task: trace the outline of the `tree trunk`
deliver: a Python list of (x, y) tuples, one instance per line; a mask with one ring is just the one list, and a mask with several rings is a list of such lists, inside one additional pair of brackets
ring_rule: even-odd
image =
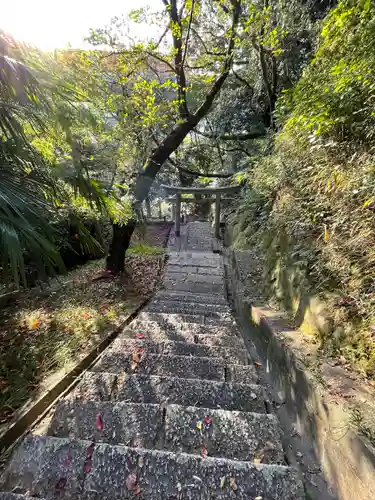
[(109, 254), (106, 260), (106, 269), (110, 271), (114, 274), (118, 274), (124, 272), (125, 266), (125, 253), (129, 246), (132, 235), (136, 226), (136, 222), (132, 220), (126, 225), (113, 224), (112, 227), (113, 232), (112, 236), (112, 240), (110, 245)]
[(150, 219), (152, 215), (151, 210), (151, 202), (149, 197), (148, 196), (145, 200), (146, 210), (147, 218)]

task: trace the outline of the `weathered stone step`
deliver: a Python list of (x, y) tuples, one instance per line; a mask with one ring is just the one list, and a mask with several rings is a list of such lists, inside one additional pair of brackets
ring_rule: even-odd
[(227, 301), (224, 296), (220, 295), (195, 294), (191, 294), (187, 292), (174, 292), (158, 291), (154, 297), (154, 300), (165, 300), (179, 302), (188, 303), (192, 302), (196, 303), (203, 303), (221, 305), (228, 305)]
[(200, 455), (202, 447), (206, 448), (209, 456), (226, 458), (247, 461), (258, 461), (262, 463), (269, 463), (284, 464), (284, 455), (282, 447), (280, 428), (276, 416), (257, 413), (217, 410), (193, 407), (185, 407), (178, 405), (169, 405), (166, 409), (165, 434), (164, 448), (174, 452), (182, 452)]
[(68, 396), (69, 399), (79, 399), (83, 401), (93, 400), (98, 401), (122, 401), (138, 403), (161, 404), (179, 404), (185, 406), (198, 406), (206, 408), (266, 413), (263, 390), (259, 385), (221, 382), (207, 380), (140, 375), (124, 376), (117, 376), (111, 373), (103, 373), (87, 372), (81, 381)]
[[(238, 330), (234, 321), (232, 323), (226, 322), (216, 326), (203, 324), (204, 318), (201, 316), (194, 316), (199, 323), (179, 321), (182, 315), (169, 315), (161, 313), (141, 313), (138, 319), (134, 320), (123, 332), (134, 331), (134, 336), (138, 333), (143, 333), (149, 338), (151, 333), (163, 335), (174, 335), (185, 334), (184, 339), (181, 338), (176, 340), (182, 340), (187, 339), (190, 333), (190, 338), (194, 339), (194, 335), (237, 335)], [(175, 339), (169, 338), (170, 341)]]
[(94, 441), (117, 445), (123, 445), (135, 447), (154, 448), (157, 442), (158, 435), (164, 427), (163, 410), (160, 405), (140, 403), (85, 401), (66, 399), (58, 403), (48, 431), (48, 435), (65, 438), (76, 439), (89, 439)]
[(224, 331), (224, 333), (217, 332), (217, 333), (212, 335), (206, 334), (199, 334), (195, 335), (194, 340), (196, 343), (205, 345), (223, 347), (232, 347), (238, 349), (245, 349), (245, 345), (243, 339), (239, 337), (232, 335), (226, 335)]
[(167, 328), (170, 325), (180, 325), (181, 323), (206, 324), (213, 326), (230, 325), (235, 325), (235, 320), (231, 314), (209, 313), (207, 315), (199, 314), (178, 313), (161, 311), (144, 311), (138, 317), (138, 321), (155, 321)]
[(48, 435), (62, 438), (90, 440), (115, 445), (122, 445), (134, 447), (154, 448), (200, 455), (202, 447), (206, 448), (209, 456), (264, 463), (284, 464), (284, 458), (277, 418), (272, 415), (208, 409), (194, 406), (168, 405), (165, 409), (166, 413), (164, 422), (162, 406), (153, 404), (118, 402), (68, 400), (59, 401), (48, 431)]
[(241, 349), (230, 347), (226, 348), (201, 344), (183, 342), (179, 341), (166, 341), (158, 343), (146, 340), (138, 339), (125, 339), (119, 336), (111, 345), (106, 352), (141, 352), (142, 348), (147, 353), (154, 354), (175, 355), (222, 358), (234, 364), (239, 364), (246, 365), (249, 359), (248, 355), (245, 349)]
[[(176, 452), (199, 454), (203, 445), (207, 450), (209, 456), (221, 457), (247, 461), (259, 460), (263, 463), (284, 463), (280, 432), (276, 416), (254, 413), (234, 412), (176, 405), (167, 405), (166, 411), (164, 448)], [(103, 402), (72, 400), (64, 400), (59, 402), (48, 431), (51, 436), (74, 439), (89, 439), (110, 444), (150, 448), (159, 447), (159, 441), (164, 425), (161, 405), (118, 402)]]
[(28, 495), (18, 494), (12, 493), (0, 492), (0, 500), (46, 500), (42, 498), (40, 498), (32, 497)]
[(179, 271), (180, 272), (167, 272), (164, 278), (166, 280), (176, 281), (177, 283), (186, 282), (200, 284), (200, 283), (218, 285), (223, 285), (223, 274), (209, 273), (204, 274), (202, 273), (197, 273), (193, 274)]
[(166, 270), (166, 275), (177, 273), (186, 273), (195, 275), (199, 274), (206, 275), (215, 275), (223, 277), (224, 275), (224, 270), (222, 266), (215, 267), (201, 266), (188, 265), (168, 264)]
[(218, 307), (216, 306), (196, 304), (192, 303), (188, 304), (179, 303), (157, 302), (152, 301), (145, 309), (146, 312), (173, 314), (186, 314), (206, 316), (206, 317), (219, 319), (224, 322), (233, 321), (229, 307), (223, 306)]
[(190, 293), (211, 294), (220, 294), (224, 295), (224, 286), (222, 283), (218, 284), (207, 283), (183, 282), (179, 282), (172, 280), (166, 279), (163, 284), (165, 290), (180, 291), (185, 291)]
[(189, 314), (169, 314), (165, 313), (145, 312), (141, 312), (138, 317), (138, 321), (154, 321), (161, 325), (168, 327), (168, 325), (179, 325), (182, 323), (190, 323), (203, 324), (204, 320), (203, 316), (196, 315), (196, 316)]
[(304, 498), (302, 481), (299, 474), (295, 469), (278, 465), (254, 465), (250, 463), (225, 459), (203, 458), (192, 455), (117, 446), (49, 437), (27, 437), (17, 450), (4, 476), (4, 489), (10, 490), (15, 487), (50, 500), (55, 499), (74, 499), (97, 500), (130, 499), (136, 497), (135, 481), (139, 487), (139, 495), (146, 500), (170, 500), (181, 497), (188, 500), (227, 500), (232, 497), (240, 500), (260, 498), (267, 500), (296, 500)]
[[(175, 313), (175, 309), (178, 313), (187, 314), (183, 311), (186, 310), (188, 314), (201, 314), (201, 312), (197, 313), (194, 309), (200, 309), (203, 311), (215, 312), (225, 314), (231, 314), (231, 310), (228, 305), (207, 303), (207, 302), (200, 303), (198, 299), (195, 301), (182, 301), (170, 300), (167, 298), (154, 298), (146, 308), (146, 311), (150, 309), (150, 306), (155, 307), (159, 307), (167, 310), (160, 312), (171, 313)], [(168, 312), (168, 308), (170, 309)], [(180, 311), (178, 310), (180, 307)]]
[(136, 364), (130, 354), (113, 351), (107, 349), (92, 368), (89, 371), (100, 372), (124, 373), (128, 374), (137, 373), (145, 375), (174, 376), (188, 378), (199, 378), (209, 380), (224, 380), (225, 376), (225, 361), (221, 358), (197, 357), (173, 355), (164, 355), (144, 353)]
[(87, 372), (79, 383), (70, 393), (67, 398), (71, 400), (78, 399), (82, 401), (119, 401), (154, 404), (180, 404), (184, 406), (198, 406), (206, 408), (265, 413), (264, 393), (261, 387), (255, 384), (248, 384), (220, 382), (206, 380), (140, 375), (122, 376), (104, 372), (99, 373)]
[(214, 267), (212, 268), (222, 267), (222, 260), (220, 256), (212, 253), (208, 253), (206, 254), (198, 252), (189, 252), (177, 253), (171, 252), (168, 261), (168, 265), (188, 266), (201, 267)]

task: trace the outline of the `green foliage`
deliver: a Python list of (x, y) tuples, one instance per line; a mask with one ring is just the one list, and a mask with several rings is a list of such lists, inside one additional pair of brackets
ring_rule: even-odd
[(129, 248), (128, 253), (130, 254), (134, 254), (146, 256), (157, 255), (163, 255), (165, 254), (165, 250), (163, 248), (159, 247), (151, 246), (143, 243), (139, 243)]
[(252, 234), (252, 240), (262, 242), (266, 255), (265, 274), (273, 294), (295, 315), (302, 293), (323, 296), (330, 308), (332, 320), (331, 333), (320, 332), (321, 345), (345, 356), (358, 368), (369, 375), (375, 375), (375, 348), (373, 337), (375, 318), (375, 242), (374, 219), (375, 181), (374, 157), (375, 41), (375, 7), (368, 1), (343, 0), (327, 17), (323, 24), (316, 55), (294, 88), (286, 92), (278, 104), (277, 115), (282, 128), (277, 135), (273, 153), (261, 160), (249, 177), (250, 189), (241, 208), (246, 214), (236, 216), (239, 235), (236, 242), (240, 244), (251, 244), (246, 236)]

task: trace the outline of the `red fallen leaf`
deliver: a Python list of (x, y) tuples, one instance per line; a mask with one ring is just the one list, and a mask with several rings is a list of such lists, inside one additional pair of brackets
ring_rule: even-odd
[(79, 237), (77, 233), (74, 234), (74, 239), (77, 240), (79, 239)]
[(205, 424), (209, 426), (210, 424), (211, 426), (212, 421), (212, 417), (210, 415), (206, 415), (208, 416), (205, 416), (204, 420)]
[(137, 484), (134, 491), (135, 495), (138, 496), (141, 494), (141, 490), (139, 484)]
[(86, 457), (90, 459), (90, 457), (91, 459), (94, 451), (95, 443), (93, 442), (88, 446), (86, 454)]
[(90, 473), (92, 469), (92, 462), (91, 458), (87, 458), (85, 461), (84, 466), (84, 472), (86, 473)]
[(204, 459), (205, 458), (208, 456), (208, 452), (207, 449), (203, 446), (201, 449), (201, 455)]
[(253, 363), (257, 366), (262, 366), (262, 363), (261, 363), (257, 361), (256, 361)]
[(145, 349), (141, 347), (142, 348), (138, 348), (138, 353), (139, 355), (143, 355), (145, 351)]
[(140, 339), (144, 339), (146, 337), (141, 333), (140, 332), (136, 334), (136, 338)]
[(130, 473), (126, 479), (125, 484), (128, 490), (133, 491), (135, 491), (137, 486), (137, 478), (136, 474), (132, 472), (133, 473)]
[(65, 477), (61, 477), (56, 484), (55, 489), (58, 491), (60, 491), (64, 489), (67, 483), (67, 479)]
[(96, 423), (98, 431), (102, 431), (103, 429), (103, 420), (101, 414), (99, 413), (96, 418)]
[(84, 319), (88, 319), (89, 318), (89, 314), (88, 313), (84, 313), (83, 316)]

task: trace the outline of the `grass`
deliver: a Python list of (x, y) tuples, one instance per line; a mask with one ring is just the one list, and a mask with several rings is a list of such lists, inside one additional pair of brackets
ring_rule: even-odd
[(154, 257), (165, 252), (161, 249), (139, 244), (127, 258), (127, 273), (124, 277), (112, 279), (95, 279), (102, 274), (103, 261), (92, 262), (55, 281), (51, 286), (38, 293), (36, 289), (25, 291), (17, 301), (9, 304), (0, 311), (0, 424), (4, 424), (13, 418), (16, 411), (31, 397), (35, 397), (43, 387), (47, 378), (62, 369), (69, 369), (114, 329), (121, 325), (129, 314), (146, 298), (152, 293), (159, 280), (163, 265), (163, 260)]
[(139, 243), (129, 248), (127, 252), (128, 255), (132, 255), (134, 254), (144, 256), (162, 255), (166, 254), (164, 248), (153, 246), (148, 245), (145, 243)]

